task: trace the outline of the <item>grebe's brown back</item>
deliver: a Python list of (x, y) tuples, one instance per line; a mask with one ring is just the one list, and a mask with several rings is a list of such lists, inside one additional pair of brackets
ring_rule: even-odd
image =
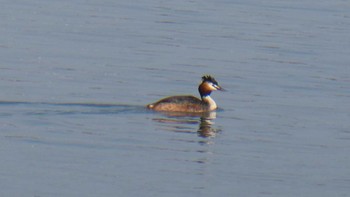
[(198, 88), (199, 94), (200, 92), (201, 99), (196, 97), (187, 95), (181, 96), (173, 96), (164, 98), (154, 103), (147, 105), (147, 108), (157, 111), (181, 112), (206, 112), (216, 110), (217, 106), (214, 100), (210, 96), (211, 92), (217, 90), (223, 90), (218, 84), (218, 83), (214, 78), (208, 75), (202, 77), (202, 81)]

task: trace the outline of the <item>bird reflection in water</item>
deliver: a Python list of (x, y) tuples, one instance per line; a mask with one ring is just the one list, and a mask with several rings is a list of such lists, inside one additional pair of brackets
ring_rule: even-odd
[(154, 118), (153, 120), (160, 123), (164, 123), (165, 124), (161, 126), (165, 126), (164, 130), (168, 130), (176, 132), (189, 133), (193, 133), (193, 125), (191, 128), (191, 125), (198, 124), (198, 128), (196, 131), (198, 134), (198, 136), (206, 138), (211, 137), (215, 137), (220, 131), (220, 129), (214, 127), (214, 121), (212, 120), (216, 119), (216, 113), (217, 112), (213, 111), (211, 112), (195, 113), (173, 112), (162, 112), (162, 114), (166, 117), (158, 118)]

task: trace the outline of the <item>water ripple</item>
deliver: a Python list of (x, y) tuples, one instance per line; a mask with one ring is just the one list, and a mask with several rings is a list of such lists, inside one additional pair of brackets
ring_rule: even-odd
[(87, 114), (114, 114), (137, 113), (146, 113), (148, 110), (144, 106), (128, 105), (119, 104), (103, 103), (66, 103), (44, 102), (37, 102), (15, 101), (0, 101), (0, 107), (4, 109), (2, 109), (0, 115), (3, 116), (9, 116), (14, 115), (19, 113), (26, 115), (64, 115)]

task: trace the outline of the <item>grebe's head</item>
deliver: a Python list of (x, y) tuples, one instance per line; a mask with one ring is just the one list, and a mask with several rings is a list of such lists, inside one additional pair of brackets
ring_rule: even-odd
[(208, 75), (204, 75), (202, 78), (202, 82), (199, 87), (198, 89), (201, 96), (201, 97), (205, 96), (209, 96), (210, 95), (212, 91), (219, 90), (223, 90), (221, 86), (218, 85), (218, 83), (212, 76)]

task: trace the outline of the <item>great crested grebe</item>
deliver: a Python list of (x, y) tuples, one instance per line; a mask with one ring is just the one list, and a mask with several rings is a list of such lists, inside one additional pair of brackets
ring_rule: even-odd
[(223, 90), (218, 84), (218, 83), (214, 78), (209, 75), (202, 76), (202, 81), (198, 88), (199, 94), (200, 92), (201, 99), (197, 98), (198, 97), (183, 95), (185, 96), (173, 96), (164, 98), (154, 103), (147, 105), (147, 108), (157, 111), (176, 112), (206, 112), (216, 110), (217, 106), (214, 100), (210, 96), (211, 92), (217, 90)]

